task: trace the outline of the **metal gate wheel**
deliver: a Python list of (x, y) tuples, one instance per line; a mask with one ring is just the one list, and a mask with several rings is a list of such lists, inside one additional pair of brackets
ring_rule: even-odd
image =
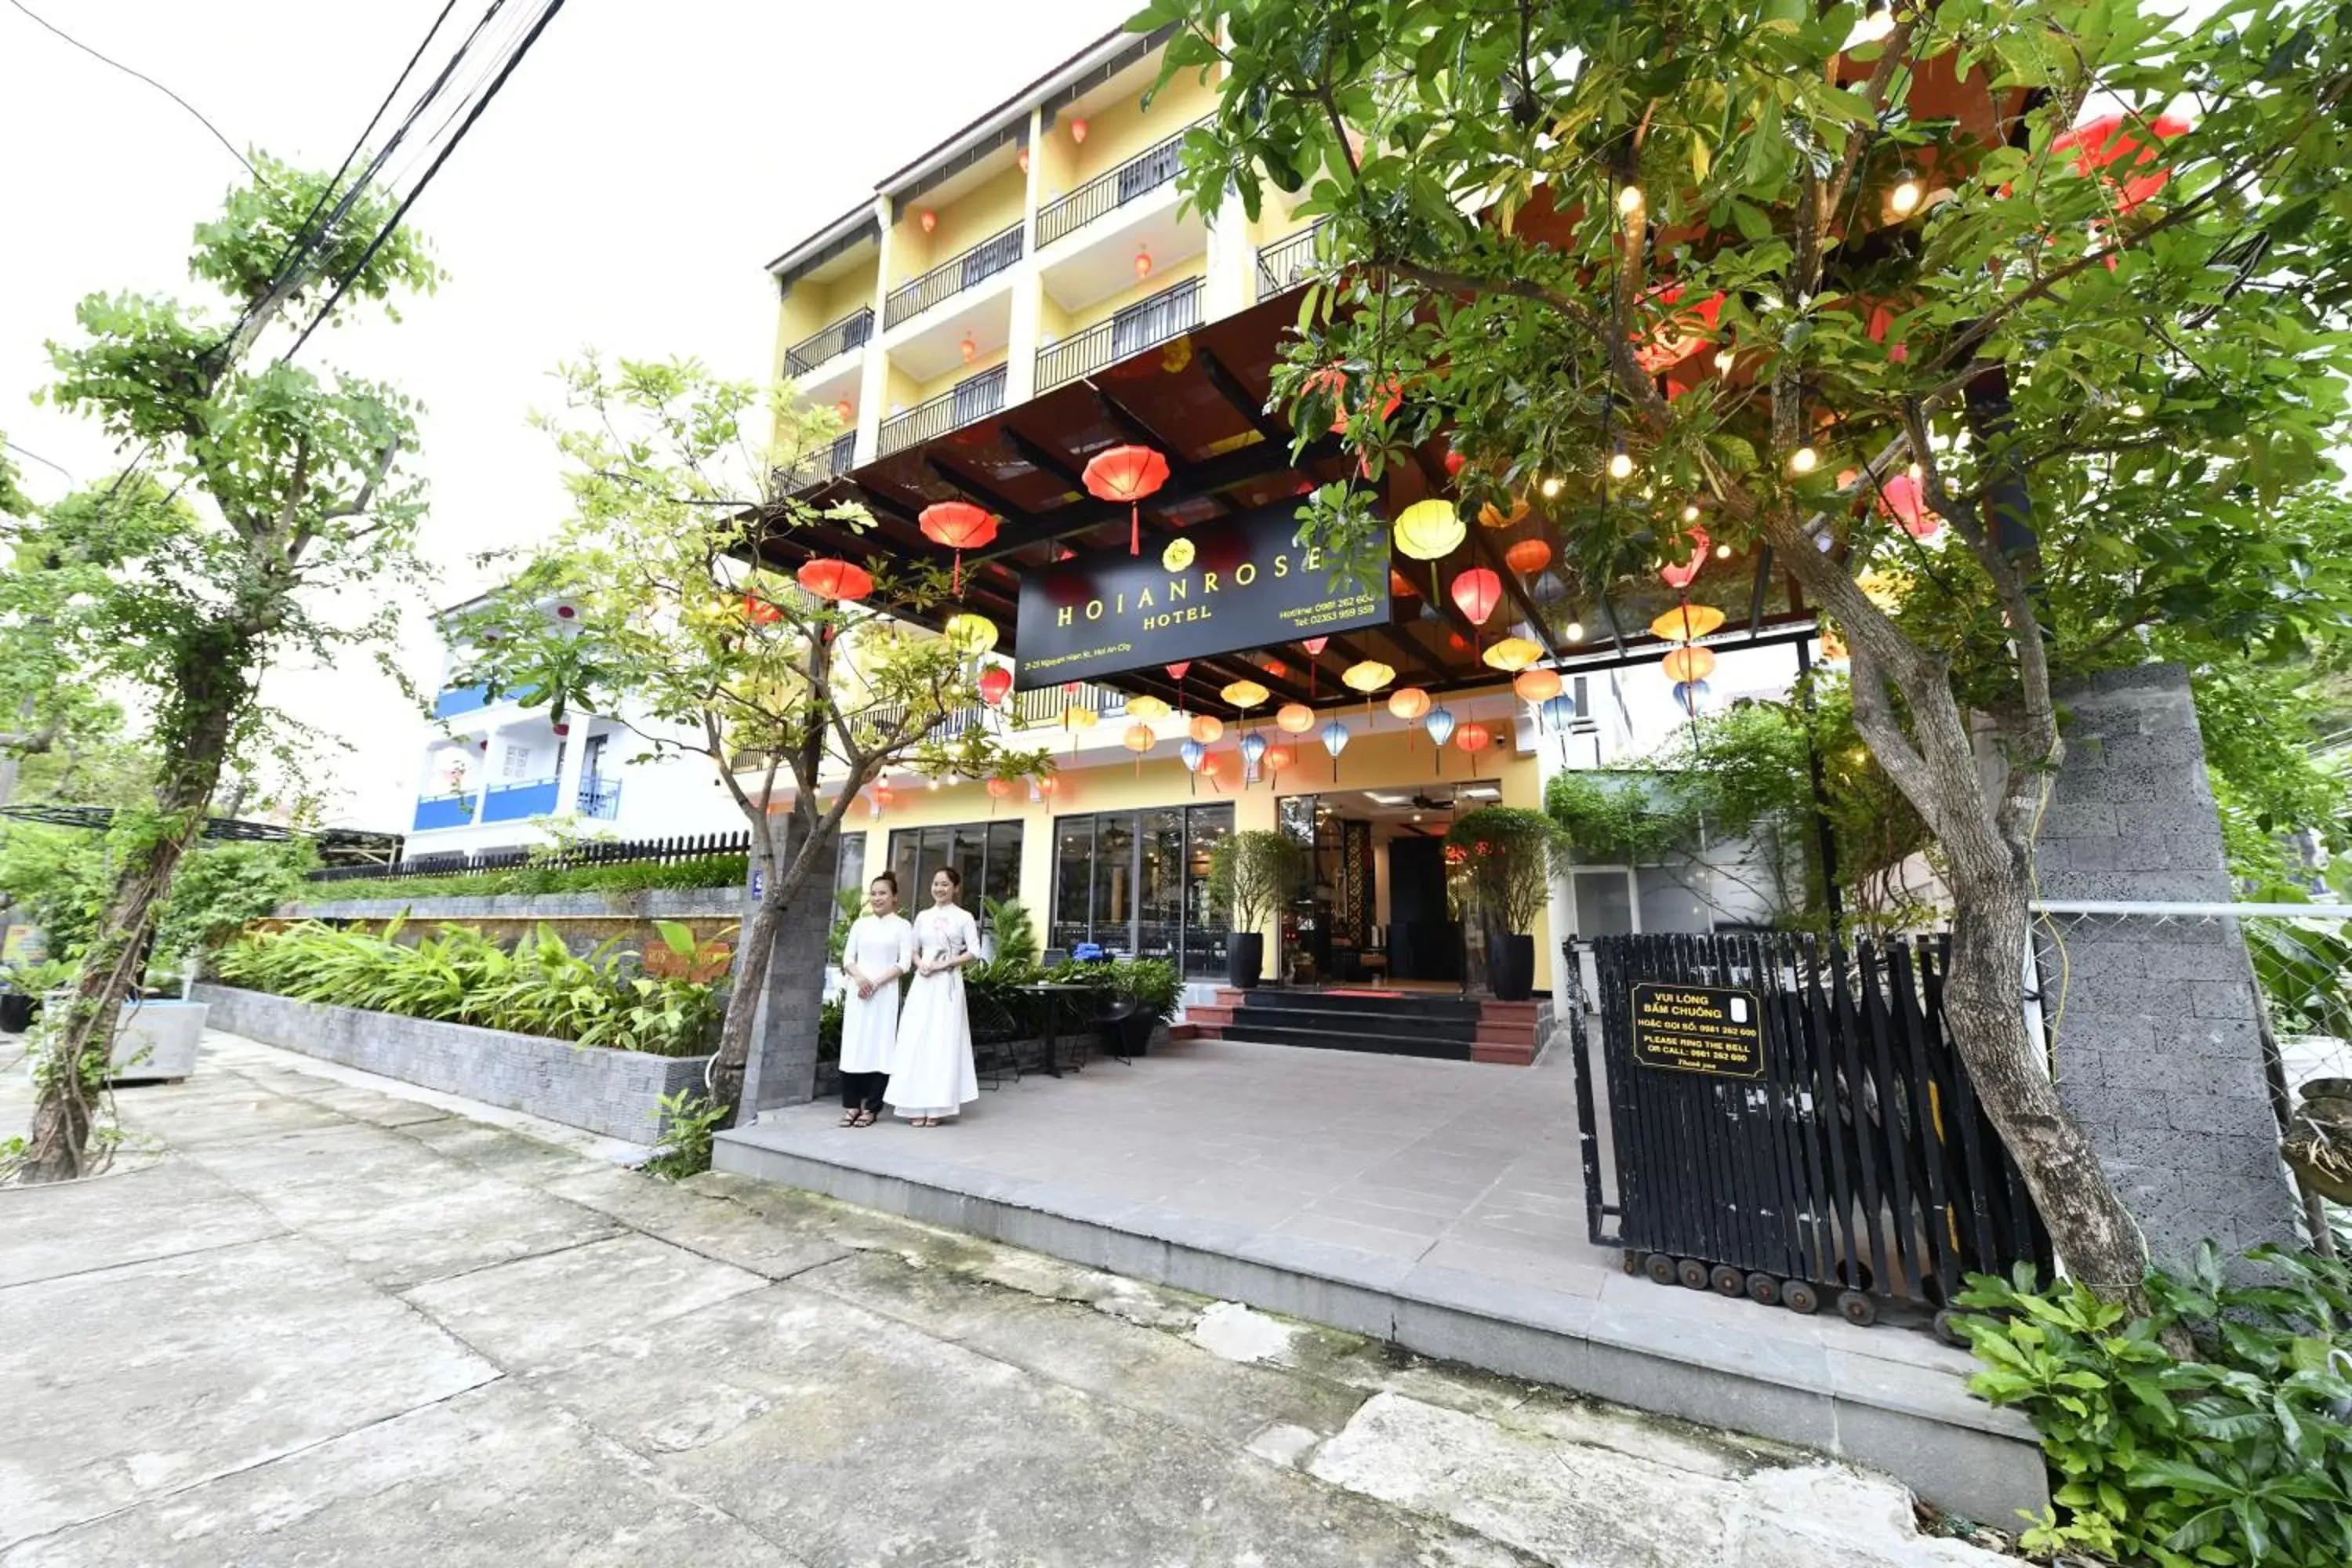
[(1710, 1283), (1715, 1291), (1727, 1297), (1737, 1298), (1744, 1294), (1746, 1281), (1741, 1270), (1727, 1265), (1717, 1265), (1710, 1273)]
[(1676, 1282), (1676, 1269), (1675, 1260), (1664, 1253), (1651, 1253), (1643, 1260), (1643, 1270), (1651, 1280), (1661, 1285), (1671, 1285)]
[(1937, 1311), (1934, 1316), (1932, 1327), (1936, 1337), (1947, 1344), (1960, 1348), (1967, 1348), (1969, 1342), (1958, 1330), (1956, 1323), (1957, 1314), (1953, 1309), (1947, 1308)]
[(1801, 1280), (1789, 1280), (1781, 1288), (1781, 1303), (1797, 1313), (1811, 1315), (1818, 1310), (1819, 1300), (1816, 1291), (1810, 1283)]
[(1698, 1259), (1684, 1258), (1677, 1264), (1677, 1277), (1685, 1287), (1696, 1290), (1706, 1290), (1712, 1288), (1709, 1266)]
[(1766, 1306), (1778, 1304), (1781, 1296), (1781, 1283), (1778, 1278), (1762, 1272), (1756, 1272), (1747, 1275), (1745, 1282), (1746, 1293), (1750, 1300)]
[(1836, 1304), (1839, 1312), (1846, 1321), (1858, 1326), (1868, 1326), (1876, 1321), (1878, 1314), (1876, 1304), (1873, 1299), (1859, 1292), (1849, 1290), (1839, 1293)]
[(1622, 1266), (1625, 1273), (1632, 1276), (1640, 1276), (1643, 1271), (1643, 1258), (1642, 1254), (1635, 1250), (1626, 1249), (1622, 1254)]

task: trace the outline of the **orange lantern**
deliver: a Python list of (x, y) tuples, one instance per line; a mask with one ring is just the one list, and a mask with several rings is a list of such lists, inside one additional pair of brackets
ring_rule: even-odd
[(935, 211), (925, 209), (919, 214), (919, 222), (923, 232), (928, 235), (935, 230), (937, 224), (937, 216)]
[(1511, 570), (1523, 575), (1533, 575), (1548, 567), (1552, 556), (1551, 548), (1543, 540), (1530, 539), (1513, 543), (1505, 552), (1505, 563)]
[(1391, 568), (1390, 575), (1390, 584), (1393, 596), (1407, 597), (1416, 596), (1416, 590), (1413, 584), (1395, 569)]
[(1271, 774), (1278, 772), (1294, 764), (1295, 755), (1288, 747), (1276, 746), (1269, 749), (1263, 759), (1264, 765)]
[(1127, 729), (1122, 738), (1122, 744), (1137, 756), (1136, 769), (1139, 775), (1141, 755), (1150, 751), (1156, 742), (1156, 736), (1149, 724), (1136, 723)]
[(1132, 720), (1148, 723), (1167, 717), (1172, 710), (1165, 700), (1150, 695), (1139, 695), (1129, 699), (1126, 705), (1127, 715)]
[(782, 611), (777, 605), (754, 595), (746, 595), (744, 601), (746, 617), (755, 624), (762, 625), (772, 624), (782, 618)]
[(1286, 732), (1293, 734), (1303, 734), (1314, 726), (1315, 717), (1312, 710), (1305, 704), (1293, 701), (1286, 704), (1276, 711), (1276, 724)]
[(795, 580), (803, 590), (824, 600), (859, 599), (873, 590), (873, 580), (866, 570), (849, 562), (832, 558), (816, 558), (804, 563), (795, 574)]
[(1459, 573), (1452, 584), (1451, 594), (1454, 603), (1474, 625), (1483, 625), (1490, 616), (1502, 595), (1502, 584), (1498, 574), (1484, 566)]
[(1081, 479), (1089, 493), (1100, 500), (1113, 502), (1127, 501), (1131, 507), (1130, 555), (1139, 554), (1139, 500), (1156, 492), (1171, 475), (1166, 458), (1152, 448), (1138, 445), (1113, 447), (1095, 455), (1087, 463)]
[(1204, 745), (1213, 745), (1223, 737), (1224, 727), (1222, 721), (1213, 716), (1203, 714), (1193, 717), (1187, 730), (1192, 738)]
[(919, 513), (919, 523), (924, 537), (956, 552), (951, 591), (961, 596), (961, 554), (964, 550), (984, 547), (997, 536), (997, 520), (982, 508), (964, 500), (934, 503)]
[(1074, 118), (1070, 122), (1069, 128), (1072, 140), (1075, 143), (1082, 144), (1087, 137), (1088, 130), (1087, 122), (1083, 119)]
[(1475, 754), (1493, 742), (1493, 734), (1485, 725), (1474, 722), (1463, 724), (1455, 730), (1453, 737), (1454, 744), (1467, 753)]
[(1430, 695), (1425, 689), (1415, 687), (1404, 687), (1393, 692), (1388, 701), (1389, 710), (1395, 717), (1408, 723), (1416, 722), (1429, 710), (1431, 704)]
[(1139, 247), (1134, 263), (1135, 271), (1139, 279), (1149, 278), (1152, 269), (1153, 264), (1147, 247)]
[(1500, 529), (1509, 527), (1522, 521), (1530, 513), (1530, 503), (1523, 497), (1513, 497), (1507, 514), (1490, 502), (1482, 505), (1478, 516), (1481, 524), (1490, 529)]
[(1014, 681), (1011, 670), (1002, 666), (994, 666), (982, 672), (978, 680), (979, 690), (984, 701), (992, 707), (1002, 706)]
[(1513, 689), (1520, 699), (1532, 704), (1540, 703), (1559, 693), (1563, 683), (1558, 672), (1548, 668), (1535, 668), (1521, 672), (1513, 679)]
[(1670, 679), (1678, 683), (1704, 679), (1717, 666), (1717, 656), (1707, 647), (1695, 646), (1678, 647), (1664, 655), (1661, 661), (1662, 672)]
[(1661, 639), (1672, 641), (1692, 641), (1710, 634), (1723, 626), (1726, 617), (1721, 610), (1710, 605), (1683, 605), (1660, 616), (1650, 624), (1650, 631)]
[(848, 398), (845, 397), (838, 400), (835, 405), (835, 412), (841, 422), (845, 425), (851, 422), (854, 416), (854, 405)]

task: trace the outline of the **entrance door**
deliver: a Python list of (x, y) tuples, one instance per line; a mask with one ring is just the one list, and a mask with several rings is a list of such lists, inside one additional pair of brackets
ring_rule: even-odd
[(1389, 846), (1390, 920), (1388, 947), (1391, 975), (1399, 979), (1457, 981), (1461, 978), (1461, 937), (1458, 924), (1448, 917), (1445, 892), (1446, 875), (1442, 839), (1412, 836), (1397, 837)]

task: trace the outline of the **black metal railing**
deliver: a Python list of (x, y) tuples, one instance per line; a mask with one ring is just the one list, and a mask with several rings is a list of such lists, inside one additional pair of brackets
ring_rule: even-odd
[(747, 855), (751, 847), (748, 830), (730, 834), (677, 837), (646, 840), (578, 843), (560, 850), (545, 847), (428, 855), (388, 864), (331, 868), (310, 872), (310, 883), (344, 883), (417, 877), (454, 878), (524, 868), (559, 869), (587, 866), (635, 863), (676, 864), (720, 857)]
[(782, 486), (787, 494), (798, 494), (848, 471), (854, 465), (856, 431), (844, 432), (821, 451), (785, 473)]
[(621, 791), (620, 780), (588, 776), (580, 781), (576, 799), (576, 809), (580, 815), (597, 819), (611, 820), (616, 816)]
[(1015, 224), (891, 291), (885, 300), (885, 328), (893, 327), (1010, 268), (1023, 254), (1022, 226)]
[(1181, 171), (1181, 143), (1191, 124), (1169, 138), (1041, 208), (1038, 215), (1038, 243), (1041, 248), (1128, 203), (1173, 181)]
[(1004, 405), (1007, 366), (1000, 365), (962, 381), (946, 392), (883, 422), (879, 428), (877, 455), (881, 457), (940, 436), (1003, 409)]
[(1058, 685), (1019, 693), (1011, 699), (1011, 710), (1017, 728), (1060, 725), (1064, 712), (1071, 707), (1090, 708), (1105, 721), (1124, 714), (1127, 693), (1089, 682), (1081, 682), (1075, 692)]
[(1035, 384), (1040, 393), (1097, 370), (1198, 327), (1202, 323), (1204, 279), (1195, 277), (1127, 308), (1038, 353)]
[(1296, 286), (1315, 268), (1317, 238), (1325, 226), (1322, 219), (1308, 227), (1260, 248), (1256, 257), (1257, 299), (1262, 302)]
[(871, 338), (875, 316), (871, 306), (860, 308), (786, 350), (786, 373), (791, 375), (801, 375), (837, 356), (863, 346)]

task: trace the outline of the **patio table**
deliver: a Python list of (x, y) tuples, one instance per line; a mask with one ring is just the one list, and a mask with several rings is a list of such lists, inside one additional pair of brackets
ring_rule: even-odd
[[(1045, 999), (1045, 1067), (1047, 1073), (1057, 1078), (1062, 1076), (1056, 1043), (1056, 1020), (1063, 998), (1074, 994), (1092, 994), (1095, 987), (1076, 983), (1039, 982), (1018, 986), (1019, 991), (1043, 995)], [(1079, 1070), (1083, 1070), (1083, 1064), (1073, 1064)]]

